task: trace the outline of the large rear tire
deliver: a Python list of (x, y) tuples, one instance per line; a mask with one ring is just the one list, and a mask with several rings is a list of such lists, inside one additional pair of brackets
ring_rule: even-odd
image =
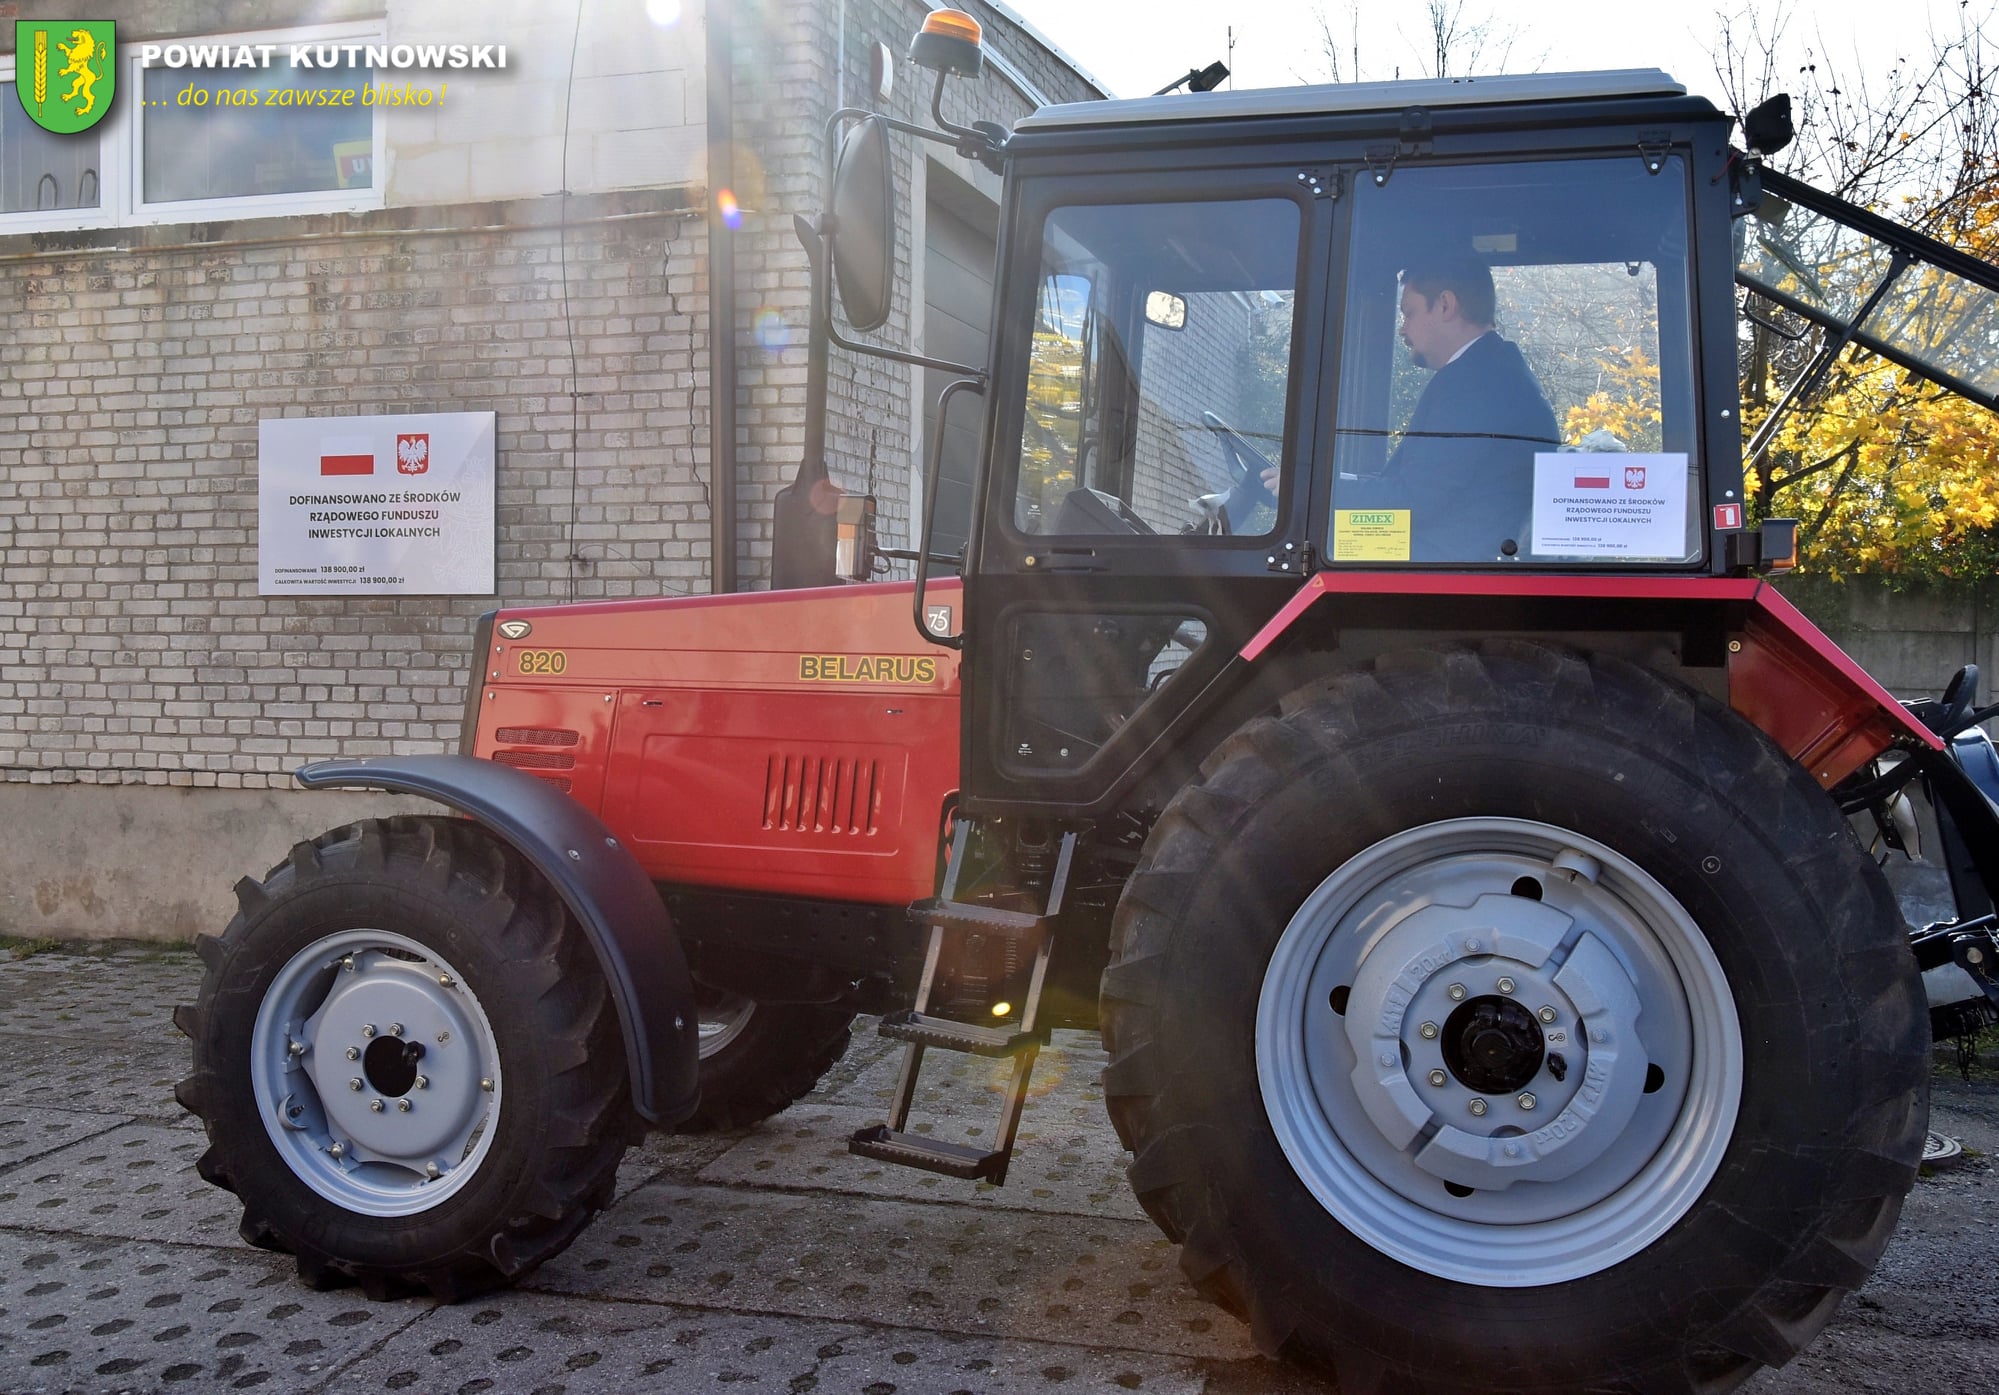
[(1928, 1113), (1924, 1000), (1891, 895), (1823, 792), (1759, 734), (1713, 702), (1622, 662), (1497, 641), (1478, 650), (1400, 653), (1312, 690), (1232, 737), (1162, 815), (1116, 914), (1114, 962), (1103, 978), (1108, 1098), (1141, 1204), (1182, 1247), (1182, 1267), (1204, 1292), (1249, 1319), (1261, 1348), (1334, 1368), (1344, 1391), (1719, 1391), (1796, 1354), (1879, 1259), (1916, 1172)]
[(197, 942), (208, 968), (197, 1003), (175, 1015), (194, 1044), (194, 1072), (176, 1089), (180, 1103), (205, 1121), (210, 1147), (198, 1163), (201, 1176), (243, 1200), (242, 1236), (253, 1245), (294, 1253), (301, 1276), (318, 1287), (350, 1277), (378, 1298), (420, 1287), (447, 1301), (513, 1282), (565, 1247), (611, 1197), (617, 1165), (633, 1127), (618, 1020), (592, 953), (553, 890), (505, 846), (460, 820), (406, 817), (353, 824), (300, 845), (264, 881), (239, 884), (240, 910), (220, 938)]
[(696, 984), (696, 1004), (700, 1024), (699, 1055), (701, 1102), (694, 1114), (674, 1127), (677, 1133), (697, 1133), (744, 1128), (779, 1113), (811, 1092), (849, 1047), (853, 1014), (840, 1009), (811, 1005), (766, 1003)]

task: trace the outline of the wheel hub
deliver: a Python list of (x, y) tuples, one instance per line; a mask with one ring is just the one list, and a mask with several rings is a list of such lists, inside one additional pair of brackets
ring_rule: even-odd
[(1285, 1155), (1323, 1206), (1383, 1252), (1429, 1272), (1481, 1285), (1542, 1285), (1599, 1271), (1656, 1237), (1691, 1205), (1721, 1162), (1739, 1097), (1741, 1038), (1726, 980), (1697, 925), (1656, 880), (1608, 846), (1536, 821), (1495, 818), (1444, 821), (1399, 833), (1347, 860), (1300, 907), (1271, 955), (1258, 1008), (1258, 1069), (1266, 1113)]
[(1441, 1028), (1441, 1043), (1447, 1071), (1467, 1087), (1483, 1093), (1514, 1093), (1527, 1086), (1542, 1069), (1547, 1050), (1537, 1019), (1512, 998), (1490, 995), (1462, 1003)]
[[(380, 953), (363, 953), (337, 977), (322, 1006), (303, 1027), (311, 1049), (307, 1059), (333, 1131), (348, 1139), (350, 1156), (400, 1165), (420, 1173), (433, 1161), (442, 1169), (451, 1166), (484, 1105), (481, 1067), (467, 1047), (473, 1028), (459, 989), (439, 986), (434, 967)], [(358, 1062), (347, 1057), (351, 1048), (361, 1052)]]
[(291, 1171), (315, 1190), (353, 1211), (375, 1215), (409, 1215), (437, 1205), (470, 1176), (491, 1140), (501, 1102), (498, 1056), (489, 1022), (458, 974), (425, 945), (390, 931), (354, 930), (327, 937), (296, 955), (275, 976), (260, 1004), (252, 1036), (252, 1084), (269, 1133)]

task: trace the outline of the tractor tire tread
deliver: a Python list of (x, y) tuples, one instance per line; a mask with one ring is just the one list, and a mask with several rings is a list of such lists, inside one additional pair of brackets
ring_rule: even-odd
[[(1564, 718), (1616, 740), (1619, 730), (1657, 733), (1719, 798), (1754, 789), (1784, 826), (1783, 846), (1805, 849), (1804, 862), (1849, 867), (1851, 833), (1812, 778), (1759, 733), (1707, 698), (1631, 662), (1530, 641), (1495, 641), (1402, 651), (1301, 687), (1224, 741), (1164, 810), (1115, 915), (1102, 999), (1106, 1105), (1120, 1138), (1135, 1154), (1141, 1205), (1181, 1247), (1181, 1268), (1199, 1290), (1233, 1312), (1248, 1312), (1258, 1344), (1337, 1372), (1344, 1390), (1396, 1391), (1423, 1387), (1415, 1368), (1324, 1331), (1302, 1343), (1279, 1294), (1261, 1294), (1254, 1265), (1222, 1220), (1201, 1157), (1186, 1155), (1194, 1132), (1172, 1117), (1163, 1062), (1147, 1062), (1160, 1021), (1153, 995), (1179, 927), (1174, 913), (1180, 888), (1215, 861), (1251, 813), (1308, 761), (1339, 769), (1354, 741), (1435, 730), (1455, 723)], [(1921, 1003), (1909, 991), (1913, 976), (1867, 971), (1886, 962), (1877, 925), (1901, 922), (1883, 881), (1868, 881), (1868, 915), (1855, 913), (1855, 897), (1820, 896), (1827, 918), (1822, 953), (1855, 955), (1844, 978), (1864, 1002), (1861, 1020), (1881, 1023), (1865, 1079), (1851, 1082), (1847, 1138), (1863, 1147), (1796, 1151), (1801, 1163), (1821, 1175), (1822, 1221), (1744, 1303), (1712, 1326), (1699, 1350), (1679, 1362), (1605, 1373), (1601, 1389), (1661, 1395), (1719, 1395), (1764, 1366), (1784, 1363), (1818, 1331), (1842, 1296), (1870, 1273), (1891, 1235), (1919, 1155), (1928, 1111)], [(1466, 1372), (1464, 1390), (1512, 1390), (1494, 1372)]]
[(178, 1100), (202, 1120), (211, 1145), (197, 1166), (205, 1180), (241, 1194), (234, 1172), (240, 1133), (262, 1127), (252, 1112), (231, 1111), (232, 1086), (216, 1048), (224, 1019), (256, 1011), (248, 986), (229, 987), (229, 973), (262, 918), (303, 897), (337, 895), (342, 884), (406, 873), (404, 886), (451, 905), (530, 986), (539, 1035), (563, 1062), (548, 1084), (558, 1101), (539, 1173), (523, 1181), (522, 1204), (509, 1207), (497, 1233), (409, 1267), (359, 1263), (337, 1256), (316, 1227), (293, 1224), (246, 1199), (240, 1231), (249, 1244), (293, 1253), (301, 1279), (315, 1288), (355, 1282), (373, 1300), (421, 1291), (447, 1303), (509, 1284), (568, 1245), (606, 1201), (631, 1128), (616, 1010), (583, 937), (566, 931), (562, 904), (485, 833), (462, 821), (415, 814), (347, 824), (300, 843), (259, 882), (238, 883), (238, 911), (221, 935), (199, 942), (208, 971), (197, 1002), (179, 1010), (195, 1043), (195, 1069), (175, 1087)]

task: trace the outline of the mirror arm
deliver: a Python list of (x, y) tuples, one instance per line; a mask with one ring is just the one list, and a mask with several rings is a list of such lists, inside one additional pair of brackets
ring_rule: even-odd
[(956, 650), (963, 649), (963, 634), (941, 635), (931, 630), (925, 619), (925, 598), (931, 554), (928, 549), (933, 531), (948, 411), (952, 398), (961, 391), (969, 390), (984, 394), (985, 384), (982, 376), (978, 379), (960, 378), (945, 385), (938, 396), (935, 414), (935, 429), (925, 464), (924, 479), (925, 494), (922, 532), (917, 541), (913, 598), (913, 619), (918, 632), (927, 642)]
[(1849, 346), (1860, 329), (1914, 259), (1898, 248), (1893, 250), (1888, 270), (1866, 301), (1852, 316), (1841, 333), (1827, 341), (1760, 425), (1745, 451), (1743, 466), (1745, 471), (1759, 467), (1774, 441), (1779, 425), (1792, 408), (1811, 397), (1842, 352)]

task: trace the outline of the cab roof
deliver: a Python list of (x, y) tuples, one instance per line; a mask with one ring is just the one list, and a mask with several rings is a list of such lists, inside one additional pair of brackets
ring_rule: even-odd
[(1685, 96), (1687, 89), (1660, 69), (1636, 69), (1317, 85), (1172, 95), (1045, 106), (1017, 123), (1016, 130), (1031, 131), (1098, 126), (1373, 112), (1401, 112), (1411, 108)]

